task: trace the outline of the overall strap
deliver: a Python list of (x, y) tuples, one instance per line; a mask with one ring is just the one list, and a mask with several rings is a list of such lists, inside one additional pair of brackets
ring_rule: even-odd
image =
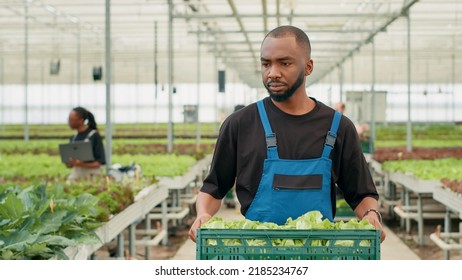
[(327, 158), (329, 158), (331, 152), (334, 147), (336, 141), (337, 133), (341, 118), (341, 113), (335, 111), (334, 115), (330, 130), (327, 134), (326, 138), (322, 155), (322, 157)]
[(90, 139), (97, 131), (93, 129), (93, 131), (92, 129), (86, 137), (84, 141), (86, 142), (90, 141)]
[(276, 134), (272, 132), (271, 126), (269, 121), (267, 115), (264, 105), (263, 100), (259, 100), (257, 103), (257, 106), (260, 117), (262, 123), (264, 128), (266, 141), (267, 149), (267, 158), (272, 159), (277, 159), (279, 158), (278, 154), (277, 145)]

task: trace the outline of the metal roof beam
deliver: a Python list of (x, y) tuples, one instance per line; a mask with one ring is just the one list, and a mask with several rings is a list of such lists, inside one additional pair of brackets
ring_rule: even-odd
[(268, 33), (268, 25), (267, 8), (267, 0), (262, 0), (262, 6), (263, 16), (263, 20), (264, 32), (267, 33)]
[[(372, 29), (349, 29), (351, 30), (345, 29), (346, 30), (340, 29), (306, 29), (305, 32), (309, 34), (312, 33), (340, 33), (338, 34), (345, 33), (369, 33), (375, 31)], [(225, 34), (233, 34), (242, 33), (242, 31), (240, 30), (234, 30), (212, 31), (202, 31), (190, 30), (192, 31), (188, 31), (188, 33), (193, 34), (201, 33), (214, 34), (218, 33)], [(263, 30), (246, 30), (246, 33), (250, 34), (255, 33), (264, 33)]]
[[(323, 48), (325, 49), (316, 50), (315, 54), (316, 53), (346, 53), (350, 51), (350, 49), (327, 49)], [(224, 52), (229, 53), (247, 53), (250, 52), (246, 49), (228, 49)], [(251, 53), (254, 57), (256, 54), (252, 52), (253, 53)]]
[(393, 13), (393, 16), (388, 19), (384, 24), (376, 29), (368, 35), (366, 39), (361, 42), (354, 48), (349, 51), (343, 58), (339, 60), (337, 64), (333, 66), (322, 74), (317, 78), (311, 82), (308, 83), (307, 86), (314, 84), (321, 80), (331, 72), (339, 65), (343, 63), (356, 52), (364, 45), (370, 43), (376, 35), (385, 30), (390, 25), (403, 15), (405, 15), (412, 6), (420, 0), (406, 0), (399, 12)]
[(254, 56), (254, 60), (255, 66), (259, 65), (255, 57), (255, 52), (251, 43), (248, 35), (242, 22), (240, 14), (238, 12), (233, 0), (228, 0), (228, 3), (230, 7), (233, 12), (233, 15), (238, 23), (242, 33), (243, 33), (244, 36), (248, 45), (250, 51)]
[[(357, 44), (361, 41), (347, 40), (311, 40), (311, 44)], [(198, 43), (206, 45), (234, 45), (245, 44), (248, 42), (244, 41), (225, 41), (221, 42), (213, 41), (201, 41)], [(259, 44), (259, 45), (263, 42), (261, 41), (251, 41), (250, 43), (255, 45)]]
[(280, 26), (280, 0), (276, 0), (276, 13), (277, 21), (277, 25)]
[[(391, 16), (387, 13), (361, 13), (331, 14), (314, 13), (294, 14), (281, 14), (280, 17), (291, 18), (289, 17), (298, 18), (357, 18), (385, 17)], [(176, 14), (173, 18), (186, 19), (220, 19), (233, 18), (236, 16), (233, 14)], [(268, 14), (264, 15), (260, 14), (239, 14), (240, 18), (277, 18), (279, 14)]]

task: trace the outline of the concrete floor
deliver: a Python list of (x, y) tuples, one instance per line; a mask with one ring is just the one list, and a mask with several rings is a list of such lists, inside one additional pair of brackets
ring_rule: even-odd
[[(386, 240), (382, 243), (381, 248), (381, 260), (419, 260), (420, 258), (407, 246), (403, 243), (399, 237), (394, 234), (391, 230), (385, 227), (385, 229), (387, 236)], [(175, 256), (171, 259), (178, 260), (194, 260), (196, 257), (196, 244), (190, 240), (187, 240), (177, 252)], [(236, 210), (232, 209), (227, 209), (223, 206), (217, 215), (217, 216), (221, 217), (226, 220), (239, 220), (244, 217)]]

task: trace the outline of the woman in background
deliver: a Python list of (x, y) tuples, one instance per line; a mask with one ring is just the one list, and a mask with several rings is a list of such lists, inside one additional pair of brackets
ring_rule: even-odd
[(69, 179), (74, 180), (85, 178), (88, 179), (94, 176), (101, 176), (101, 166), (105, 164), (105, 154), (102, 139), (97, 129), (97, 125), (94, 117), (92, 113), (82, 107), (76, 107), (69, 113), (69, 127), (78, 133), (70, 138), (70, 142), (83, 141), (91, 142), (93, 151), (94, 161), (84, 162), (72, 158), (67, 164), (68, 167), (72, 169)]

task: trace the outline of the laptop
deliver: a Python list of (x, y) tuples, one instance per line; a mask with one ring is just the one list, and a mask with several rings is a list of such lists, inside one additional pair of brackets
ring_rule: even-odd
[(62, 163), (68, 163), (70, 158), (86, 162), (94, 161), (95, 160), (91, 143), (92, 142), (79, 141), (73, 142), (65, 144), (60, 144), (59, 147)]

